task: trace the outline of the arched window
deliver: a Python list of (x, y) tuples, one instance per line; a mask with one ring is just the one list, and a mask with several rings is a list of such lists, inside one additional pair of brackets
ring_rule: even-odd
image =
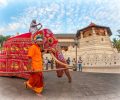
[(68, 51), (68, 47), (66, 46), (61, 46), (61, 49), (65, 51)]

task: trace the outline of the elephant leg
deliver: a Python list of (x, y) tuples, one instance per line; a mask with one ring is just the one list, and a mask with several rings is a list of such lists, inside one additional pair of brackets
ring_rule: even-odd
[[(56, 71), (57, 73), (57, 77), (62, 77), (64, 73), (64, 70), (60, 70)], [(61, 65), (57, 63), (56, 62), (56, 67), (57, 69), (61, 68)]]
[(57, 77), (62, 77), (64, 73), (64, 71), (63, 70), (59, 70), (58, 72), (57, 70)]
[(72, 82), (72, 78), (71, 77), (68, 69), (64, 70), (64, 71), (68, 79), (68, 82), (71, 83)]

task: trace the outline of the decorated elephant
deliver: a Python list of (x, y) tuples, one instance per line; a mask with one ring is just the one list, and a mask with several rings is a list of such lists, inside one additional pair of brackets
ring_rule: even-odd
[[(0, 53), (0, 72), (7, 72), (5, 73), (0, 73), (1, 76), (15, 76), (24, 78), (28, 78), (29, 77), (29, 73), (25, 72), (27, 71), (28, 59), (27, 55), (28, 49), (32, 44), (31, 37), (32, 34), (30, 33), (25, 33), (23, 34), (9, 38), (6, 42), (4, 42), (2, 51)], [(44, 29), (37, 31), (33, 36), (34, 41), (37, 37), (42, 37), (43, 39), (43, 45), (41, 46), (42, 50), (47, 50), (48, 52), (46, 53), (50, 53), (54, 60), (55, 60), (56, 64), (56, 69), (57, 75), (58, 77), (62, 77), (64, 73), (67, 75), (69, 82), (71, 82), (71, 77), (68, 69), (68, 66), (65, 59), (64, 58), (63, 54), (62, 54), (60, 46), (58, 45), (58, 41), (55, 37), (51, 30), (47, 29)], [(21, 71), (25, 73), (15, 74), (15, 72), (19, 72)], [(67, 69), (64, 69), (65, 68)], [(62, 70), (59, 70), (60, 69)], [(12, 73), (9, 73), (10, 72)]]

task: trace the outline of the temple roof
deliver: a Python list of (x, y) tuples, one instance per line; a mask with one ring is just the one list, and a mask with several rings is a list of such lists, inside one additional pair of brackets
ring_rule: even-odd
[(77, 31), (76, 36), (77, 38), (80, 34), (80, 32), (92, 27), (103, 28), (107, 29), (108, 34), (111, 35), (112, 35), (112, 33), (109, 27), (97, 25), (96, 24), (91, 22), (88, 26)]

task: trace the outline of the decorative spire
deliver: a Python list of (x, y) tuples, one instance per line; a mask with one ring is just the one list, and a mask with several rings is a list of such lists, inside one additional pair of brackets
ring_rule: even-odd
[(96, 26), (96, 24), (92, 22), (88, 25), (91, 26)]

